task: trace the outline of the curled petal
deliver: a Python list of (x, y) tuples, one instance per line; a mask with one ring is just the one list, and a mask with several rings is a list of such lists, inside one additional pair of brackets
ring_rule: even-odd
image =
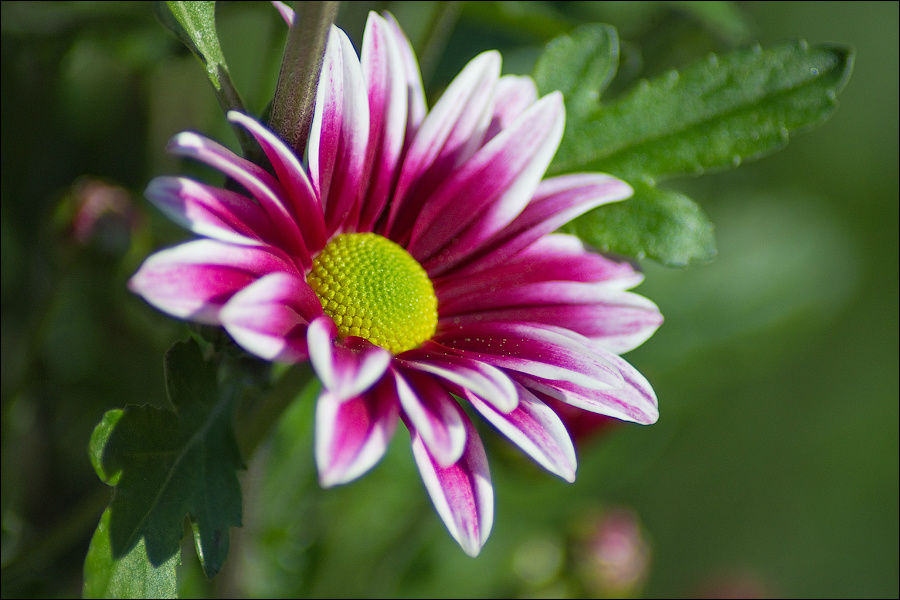
[(266, 274), (281, 271), (298, 275), (296, 268), (276, 250), (227, 244), (211, 240), (195, 240), (152, 254), (129, 281), (129, 288), (160, 310), (176, 317), (209, 324), (220, 324), (219, 311), (234, 294)]
[(278, 241), (273, 227), (265, 212), (250, 198), (234, 192), (205, 185), (186, 178), (176, 177), (158, 177), (152, 180), (145, 191), (145, 196), (171, 219), (196, 234), (235, 244), (256, 245)]
[(620, 372), (623, 378), (623, 385), (613, 389), (603, 390), (587, 389), (571, 382), (542, 380), (523, 374), (516, 374), (515, 379), (536, 393), (540, 398), (542, 394), (578, 408), (622, 420), (642, 424), (652, 424), (658, 420), (659, 414), (656, 395), (649, 383), (641, 374), (622, 358), (610, 353), (607, 356)]
[(508, 414), (502, 414), (470, 392), (466, 391), (465, 396), (476, 409), (481, 414), (502, 433), (543, 467), (552, 473), (570, 482), (574, 482), (577, 462), (573, 445), (565, 426), (554, 411), (521, 385), (517, 384), (518, 391), (520, 396), (517, 408)]
[(465, 447), (466, 435), (461, 411), (452, 397), (439, 383), (428, 375), (412, 372), (402, 376), (398, 371), (394, 371), (397, 394), (406, 417), (421, 437), (431, 456), (443, 467), (451, 466), (459, 460)]
[(487, 539), (493, 523), (493, 491), (485, 452), (477, 432), (467, 418), (463, 417), (466, 430), (466, 447), (460, 460), (452, 466), (442, 467), (429, 452), (422, 438), (415, 429), (411, 429), (412, 449), (414, 457), (426, 488), (439, 515), (452, 536), (469, 556), (476, 556)]
[(253, 136), (260, 145), (273, 167), (280, 183), (286, 192), (291, 202), (292, 216), (301, 230), (307, 247), (314, 252), (325, 245), (325, 225), (321, 205), (303, 168), (293, 151), (289, 148), (273, 133), (254, 119), (236, 111), (229, 111), (227, 117), (232, 122), (241, 125)]
[(267, 360), (287, 362), (300, 362), (308, 358), (306, 334), (306, 325), (322, 313), (321, 305), (315, 293), (301, 277), (284, 273), (272, 273), (259, 279), (233, 296), (223, 308), (220, 314), (222, 324), (235, 341), (250, 352)]
[(379, 386), (365, 395), (348, 398), (340, 398), (324, 389), (320, 395), (316, 407), (315, 453), (320, 483), (325, 487), (346, 483), (362, 475), (378, 462), (384, 454), (396, 427), (399, 413), (398, 404), (389, 386)]
[(286, 23), (289, 27), (293, 26), (296, 17), (294, 10), (285, 4), (285, 3), (278, 0), (273, 0), (272, 3), (273, 5), (278, 11)]
[(336, 397), (342, 399), (354, 397), (364, 392), (381, 379), (388, 367), (391, 359), (391, 353), (360, 338), (338, 339), (337, 329), (330, 317), (324, 315), (312, 321), (307, 330), (307, 339), (311, 363), (324, 387)]
[(311, 127), (309, 147), (309, 163), (312, 182), (323, 204), (328, 235), (334, 234), (358, 209), (358, 203), (364, 184), (363, 174), (369, 131), (369, 112), (365, 85), (360, 64), (352, 45), (344, 32), (332, 25), (327, 44), (317, 91), (316, 106)]

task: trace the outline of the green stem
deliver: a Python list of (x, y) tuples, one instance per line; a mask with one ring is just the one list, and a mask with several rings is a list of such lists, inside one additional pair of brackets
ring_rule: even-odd
[(292, 148), (297, 156), (302, 158), (307, 142), (312, 120), (320, 71), (330, 28), (336, 16), (339, 2), (335, 1), (297, 2), (295, 24), (290, 28), (269, 121), (270, 127)]

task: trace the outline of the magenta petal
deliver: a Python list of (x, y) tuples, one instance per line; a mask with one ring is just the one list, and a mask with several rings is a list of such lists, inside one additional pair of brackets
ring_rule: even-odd
[(307, 330), (307, 339), (311, 363), (324, 387), (338, 398), (346, 399), (361, 394), (382, 378), (390, 363), (391, 353), (360, 338), (338, 339), (337, 329), (329, 316), (324, 315), (312, 321)]
[(129, 288), (160, 310), (176, 317), (209, 324), (220, 324), (219, 313), (221, 308), (233, 295), (265, 274), (282, 271), (298, 275), (295, 267), (288, 261), (269, 250), (256, 247), (238, 246), (210, 240), (197, 240), (154, 253), (145, 261), (129, 282)]
[(295, 20), (295, 14), (292, 8), (291, 8), (284, 3), (278, 0), (273, 0), (272, 2), (273, 6), (277, 9), (284, 20), (289, 27), (293, 25)]
[(293, 218), (300, 228), (307, 247), (312, 253), (325, 246), (325, 225), (321, 205), (303, 168), (298, 159), (291, 150), (272, 132), (255, 120), (237, 111), (229, 111), (227, 116), (229, 120), (242, 126), (253, 136), (260, 145), (273, 167), (280, 183), (290, 199)]
[(302, 278), (285, 273), (272, 273), (259, 279), (233, 296), (223, 308), (220, 314), (221, 323), (236, 342), (250, 352), (267, 360), (286, 362), (301, 362), (308, 358), (306, 334), (306, 325), (322, 313), (321, 305), (316, 295)]
[(499, 76), (501, 59), (497, 52), (485, 52), (474, 58), (452, 82), (422, 123), (406, 154), (396, 185), (387, 225), (390, 238), (401, 241), (408, 235), (409, 229), (418, 220), (421, 207), (434, 189), (460, 164), (468, 160), (479, 147), (490, 118), (493, 99), (493, 88)]
[(611, 360), (609, 353), (591, 346), (590, 340), (573, 332), (550, 326), (539, 326), (530, 324), (497, 322), (450, 329), (437, 336), (435, 341), (455, 349), (464, 356), (545, 379), (571, 382), (590, 389), (605, 390), (622, 386), (622, 376)]
[[(611, 176), (599, 173), (566, 175), (541, 181), (534, 196), (518, 217), (486, 243), (486, 250), (461, 271), (467, 273), (483, 270), (496, 265), (502, 266), (505, 262), (515, 257), (523, 250), (541, 238), (588, 211), (601, 205), (629, 198), (634, 192), (629, 185)], [(449, 264), (438, 269), (438, 273), (447, 268)], [(468, 256), (459, 260), (472, 260)]]
[(493, 523), (493, 491), (485, 452), (477, 432), (468, 419), (463, 417), (466, 430), (466, 447), (460, 460), (452, 466), (443, 467), (430, 455), (422, 437), (411, 428), (412, 451), (425, 486), (439, 515), (452, 536), (469, 556), (476, 556), (486, 541)]
[(316, 421), (315, 452), (320, 484), (325, 487), (346, 483), (362, 475), (378, 462), (384, 454), (395, 430), (399, 415), (398, 404), (386, 386), (380, 386), (364, 395), (350, 398), (340, 398), (325, 390), (320, 394), (316, 407)]
[(333, 26), (330, 31), (320, 77), (308, 151), (310, 172), (313, 184), (324, 206), (327, 231), (329, 236), (340, 229), (344, 223), (358, 213), (358, 204), (364, 184), (363, 175), (369, 131), (369, 111), (365, 85), (360, 64), (352, 45), (344, 32)]
[(262, 168), (238, 156), (223, 146), (193, 132), (183, 132), (173, 137), (168, 146), (169, 151), (177, 155), (190, 157), (200, 161), (220, 171), (237, 182), (251, 193), (269, 217), (274, 226), (278, 229), (281, 243), (289, 253), (298, 257), (304, 265), (308, 266), (312, 262), (297, 225), (282, 199), (283, 191), (279, 183)]
[[(454, 262), (482, 246), (486, 240), (509, 224), (526, 206), (557, 149), (562, 135), (565, 117), (562, 96), (557, 91), (543, 98), (516, 119), (514, 123), (491, 140), (446, 180), (427, 201), (417, 219), (410, 238), (409, 251), (429, 270), (447, 261)], [(442, 250), (452, 240), (453, 244)]]
[(515, 410), (507, 414), (502, 414), (470, 392), (466, 392), (465, 396), (482, 415), (502, 433), (543, 467), (549, 471), (569, 482), (574, 482), (577, 463), (573, 444), (564, 424), (552, 409), (542, 402), (523, 386), (517, 385), (520, 396), (518, 406)]
[(425, 117), (426, 111), (426, 101), (419, 66), (414, 52), (408, 39), (393, 16), (389, 13), (384, 13), (385, 21), (390, 27), (396, 46), (400, 53), (406, 82), (407, 98), (407, 120), (405, 128), (407, 144), (412, 141)]
[(517, 407), (519, 395), (513, 382), (503, 371), (487, 363), (456, 355), (452, 351), (433, 342), (428, 342), (421, 348), (403, 354), (401, 361), (404, 366), (437, 376), (463, 389), (469, 390), (478, 395), (501, 412), (509, 412)]
[(366, 26), (361, 53), (361, 64), (368, 91), (370, 118), (369, 138), (364, 179), (368, 187), (362, 207), (358, 230), (371, 231), (386, 205), (395, 177), (404, 143), (407, 115), (408, 91), (402, 55), (398, 47), (395, 33), (390, 25), (374, 12), (370, 12)]
[(614, 363), (622, 375), (624, 384), (616, 388), (607, 390), (593, 390), (568, 382), (540, 380), (526, 375), (515, 375), (518, 381), (536, 393), (542, 394), (584, 410), (639, 424), (651, 424), (656, 422), (659, 416), (657, 398), (648, 381), (635, 369), (622, 358), (610, 353), (609, 360)]
[(492, 118), (484, 139), (489, 140), (506, 128), (522, 113), (529, 107), (537, 101), (537, 91), (534, 81), (531, 77), (523, 76), (506, 75), (499, 79), (495, 90), (495, 101)]
[(462, 412), (449, 392), (430, 376), (421, 373), (409, 372), (405, 375), (394, 371), (397, 394), (405, 416), (421, 437), (431, 456), (443, 467), (451, 466), (459, 460), (465, 447), (466, 435)]
[(145, 196), (171, 219), (195, 233), (222, 241), (238, 244), (258, 245), (262, 242), (271, 243), (277, 240), (272, 225), (264, 211), (250, 198), (234, 192), (205, 185), (186, 178), (176, 177), (158, 177), (152, 180), (145, 191)]

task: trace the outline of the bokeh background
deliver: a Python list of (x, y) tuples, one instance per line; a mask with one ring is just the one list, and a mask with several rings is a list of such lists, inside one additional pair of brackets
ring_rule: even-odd
[[(710, 264), (675, 271), (647, 262), (640, 292), (657, 302), (667, 320), (651, 341), (627, 356), (655, 384), (662, 416), (655, 426), (580, 427), (578, 481), (572, 486), (543, 473), (496, 436), (486, 436), (496, 491), (496, 522), (480, 558), (468, 559), (445, 532), (418, 480), (405, 433), (399, 432), (387, 457), (371, 473), (349, 486), (321, 491), (315, 483), (311, 431), (312, 391), (302, 392), (243, 474), (245, 526), (235, 532), (225, 572), (211, 583), (204, 580), (188, 548), (180, 576), (184, 595), (261, 596), (730, 596), (889, 597), (898, 595), (898, 3), (485, 2), (455, 3), (344, 3), (338, 21), (358, 44), (368, 9), (393, 10), (420, 53), (428, 94), (433, 99), (466, 61), (485, 48), (501, 49), (506, 73), (529, 73), (543, 43), (581, 23), (603, 21), (619, 27), (624, 61), (611, 95), (637, 80), (738, 45), (795, 38), (852, 45), (857, 65), (833, 118), (815, 131), (797, 136), (783, 152), (729, 172), (671, 183), (700, 202), (716, 224), (720, 256)], [(124, 283), (147, 253), (187, 237), (143, 200), (142, 189), (155, 174), (194, 173), (212, 182), (215, 175), (164, 155), (165, 140), (182, 129), (195, 129), (236, 147), (198, 62), (154, 19), (149, 3), (2, 3), (2, 568), (2, 596), (69, 597), (80, 595), (81, 567), (90, 535), (110, 494), (91, 470), (85, 449), (93, 426), (107, 409), (163, 399), (162, 355), (187, 330), (127, 293)], [(268, 3), (221, 3), (217, 15), (224, 52), (249, 109), (260, 115), (273, 93), (286, 29)]]

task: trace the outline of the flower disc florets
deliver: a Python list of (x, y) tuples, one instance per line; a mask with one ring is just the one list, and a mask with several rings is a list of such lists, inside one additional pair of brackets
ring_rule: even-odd
[(396, 354), (416, 347), (433, 336), (437, 322), (437, 300), (432, 283), (422, 266), (402, 247), (384, 237), (371, 233), (355, 233), (335, 236), (314, 260), (307, 281), (321, 301), (324, 310), (333, 320), (342, 336), (359, 336)]

